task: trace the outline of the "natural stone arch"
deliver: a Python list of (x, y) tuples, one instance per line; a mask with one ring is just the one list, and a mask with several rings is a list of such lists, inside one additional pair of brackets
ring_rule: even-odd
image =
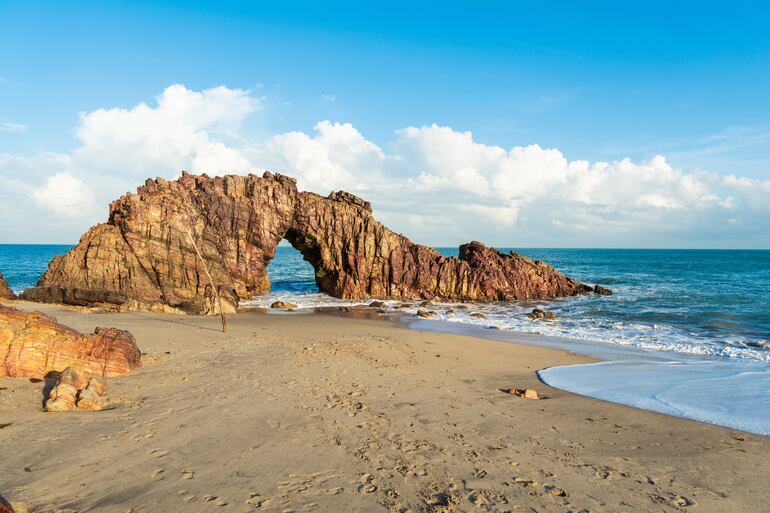
[(326, 197), (297, 190), (295, 179), (275, 174), (213, 177), (184, 174), (177, 181), (149, 180), (133, 194), (126, 194), (111, 204), (109, 221), (90, 229), (67, 255), (53, 259), (37, 286), (24, 292), (25, 299), (83, 305), (105, 305), (120, 309), (179, 309), (192, 312), (216, 313), (217, 302), (200, 260), (205, 263), (227, 311), (234, 311), (240, 301), (268, 292), (270, 286), (267, 269), (282, 238), (288, 240), (314, 268), (319, 289), (336, 297), (352, 299), (380, 298), (485, 301), (546, 298), (584, 293), (590, 289), (543, 263), (514, 254), (505, 254), (476, 242), (461, 246), (460, 258), (443, 257), (433, 248), (415, 244), (376, 221), (369, 203), (347, 192), (335, 192)]

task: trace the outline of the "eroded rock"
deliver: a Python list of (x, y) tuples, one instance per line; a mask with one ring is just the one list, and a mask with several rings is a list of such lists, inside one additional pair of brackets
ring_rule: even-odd
[(17, 298), (10, 288), (8, 283), (0, 272), (0, 300), (5, 299), (10, 300)]
[(79, 373), (71, 367), (67, 367), (59, 374), (55, 385), (50, 392), (43, 409), (48, 412), (55, 412), (75, 410), (101, 410), (103, 405), (102, 398), (106, 391), (106, 384), (97, 377)]
[(57, 322), (55, 318), (38, 312), (27, 313), (14, 308), (0, 305), (0, 377), (31, 377), (42, 378), (49, 372), (71, 367), (83, 373), (99, 376), (115, 376), (125, 374), (140, 365), (141, 354), (133, 337), (129, 332), (112, 328), (97, 328), (91, 335), (84, 335)]
[(149, 180), (133, 194), (126, 194), (111, 204), (108, 222), (92, 228), (68, 254), (53, 259), (37, 286), (24, 292), (25, 299), (85, 306), (150, 309), (161, 305), (189, 312), (212, 314), (218, 312), (220, 301), (225, 312), (234, 312), (239, 302), (270, 291), (267, 267), (281, 239), (287, 239), (314, 268), (317, 287), (322, 291), (339, 298), (462, 301), (490, 301), (551, 298), (585, 293), (591, 288), (567, 277), (547, 264), (512, 253), (505, 254), (476, 241), (460, 246), (458, 258), (443, 256), (433, 248), (416, 244), (373, 219), (370, 203), (347, 192), (333, 192), (327, 197), (297, 190), (295, 180), (281, 175), (208, 177), (184, 173), (177, 181)]

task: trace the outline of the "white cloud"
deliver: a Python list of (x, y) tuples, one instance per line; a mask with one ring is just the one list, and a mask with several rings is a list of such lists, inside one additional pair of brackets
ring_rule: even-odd
[(301, 132), (291, 132), (271, 137), (260, 151), (252, 155), (258, 167), (275, 169), (297, 177), (300, 187), (325, 193), (337, 188), (347, 188), (355, 190), (366, 190), (374, 182), (379, 181), (388, 158), (377, 145), (369, 141), (349, 123), (342, 124), (323, 121), (314, 126), (315, 135), (311, 136)]
[(25, 133), (28, 129), (28, 126), (23, 124), (8, 122), (0, 123), (0, 132), (15, 134)]
[(141, 103), (130, 109), (115, 108), (98, 110), (80, 115), (80, 123), (75, 135), (84, 143), (75, 153), (75, 157), (83, 166), (100, 171), (114, 167), (138, 177), (167, 173), (169, 169), (190, 169), (195, 171), (215, 173), (248, 171), (249, 163), (237, 150), (213, 139), (215, 135), (224, 138), (235, 137), (244, 118), (262, 107), (261, 99), (252, 97), (247, 90), (217, 87), (199, 92), (192, 91), (178, 84), (167, 87), (157, 99), (157, 107)]
[[(296, 177), (301, 188), (325, 194), (331, 190), (347, 189), (371, 200), (377, 214), (386, 224), (420, 242), (453, 244), (476, 238), (497, 245), (734, 245), (770, 246), (770, 182), (700, 170), (687, 171), (675, 168), (660, 154), (640, 163), (627, 158), (603, 163), (569, 159), (560, 151), (535, 144), (505, 148), (476, 141), (471, 132), (435, 125), (399, 129), (387, 149), (373, 142), (349, 123), (318, 122), (311, 133), (292, 131), (250, 141), (241, 135), (241, 126), (248, 116), (261, 109), (264, 101), (247, 90), (218, 87), (197, 92), (175, 84), (165, 89), (153, 105), (142, 103), (130, 108), (107, 108), (81, 114), (75, 133), (82, 145), (68, 154), (0, 155), (0, 214), (19, 218), (0, 227), (1, 241), (22, 240), (13, 230), (38, 234), (40, 243), (50, 239), (53, 225), (71, 241), (100, 217), (109, 201), (140, 184), (146, 177), (174, 177), (183, 169), (211, 174), (257, 172), (267, 168)], [(26, 212), (39, 208), (41, 215)]]
[(65, 171), (56, 174), (48, 178), (43, 185), (33, 191), (33, 197), (39, 205), (59, 215), (68, 216), (82, 216), (90, 214), (95, 205), (95, 200), (93, 192), (85, 183)]

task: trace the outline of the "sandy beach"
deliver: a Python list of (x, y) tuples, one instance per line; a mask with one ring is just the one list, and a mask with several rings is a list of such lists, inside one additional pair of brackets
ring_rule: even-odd
[[(42, 383), (7, 378), (0, 381), (0, 491), (20, 511), (40, 512), (307, 511), (414, 511), (641, 512), (655, 511), (758, 512), (767, 511), (770, 449), (767, 438), (573, 395), (540, 384), (534, 371), (545, 367), (588, 361), (583, 357), (551, 349), (412, 330), (400, 323), (320, 313), (230, 315), (228, 334), (222, 334), (217, 317), (155, 315), (146, 313), (86, 314), (52, 306), (26, 305), (56, 315), (61, 322), (86, 332), (102, 324), (131, 330), (144, 353), (142, 369), (127, 376), (109, 379), (110, 410), (98, 412), (42, 413)], [(498, 390), (511, 387), (535, 387), (545, 399), (537, 401), (514, 397)]]

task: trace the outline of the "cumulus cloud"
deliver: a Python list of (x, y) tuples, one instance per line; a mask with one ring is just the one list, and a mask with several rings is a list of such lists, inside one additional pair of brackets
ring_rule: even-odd
[(180, 169), (206, 170), (215, 173), (249, 171), (249, 162), (235, 149), (213, 138), (217, 136), (225, 138), (235, 137), (244, 118), (262, 107), (262, 101), (252, 96), (247, 90), (218, 87), (197, 92), (178, 84), (167, 87), (157, 99), (157, 107), (141, 103), (130, 109), (114, 108), (81, 113), (76, 135), (84, 145), (75, 152), (74, 158), (87, 167), (98, 170), (119, 168), (122, 173), (142, 177), (155, 173), (164, 174), (171, 168)]
[(68, 172), (64, 171), (49, 177), (42, 186), (33, 190), (33, 197), (39, 205), (59, 215), (68, 216), (81, 216), (90, 214), (95, 202), (93, 191), (83, 182)]
[[(179, 84), (167, 87), (152, 104), (142, 103), (129, 108), (106, 108), (81, 114), (75, 133), (81, 144), (72, 153), (32, 155), (0, 155), (0, 211), (9, 213), (8, 201), (25, 209), (37, 208), (51, 215), (36, 217), (41, 243), (48, 238), (53, 224), (69, 223), (66, 230), (56, 229), (73, 240), (103, 213), (108, 202), (151, 176), (175, 177), (183, 169), (212, 174), (258, 172), (267, 168), (297, 177), (301, 188), (323, 193), (342, 188), (362, 195), (372, 202), (379, 219), (425, 243), (453, 244), (474, 238), (499, 245), (598, 246), (635, 245), (685, 245), (770, 246), (770, 181), (672, 167), (661, 154), (639, 163), (626, 158), (602, 163), (568, 159), (560, 150), (532, 144), (505, 148), (476, 141), (472, 133), (438, 125), (400, 128), (386, 148), (376, 144), (349, 123), (320, 121), (310, 133), (295, 130), (252, 141), (242, 135), (241, 126), (248, 116), (263, 108), (263, 100), (247, 90), (218, 87), (196, 92)], [(0, 240), (13, 240), (7, 228), (0, 228)]]
[[(687, 243), (688, 234), (703, 229), (698, 225), (709, 222), (711, 231), (723, 237), (729, 234), (728, 226), (749, 225), (750, 219), (768, 226), (770, 182), (693, 170), (689, 172), (673, 168), (661, 154), (639, 163), (626, 158), (609, 162), (569, 161), (559, 150), (543, 148), (535, 144), (508, 149), (475, 141), (472, 134), (437, 125), (398, 129), (391, 154), (386, 154), (351, 126), (326, 122), (317, 124), (315, 135), (296, 133), (275, 137), (267, 152), (283, 156), (280, 168), (315, 186), (328, 188), (331, 184), (369, 190), (375, 206), (399, 227), (399, 211), (423, 216), (424, 230), (413, 219), (407, 222), (422, 241), (452, 242), (482, 236), (498, 244), (518, 244), (521, 240), (557, 245), (618, 245)], [(442, 214), (452, 220), (451, 231), (436, 229), (436, 217)], [(733, 232), (729, 245), (752, 243)], [(697, 242), (715, 243), (707, 238)]]

